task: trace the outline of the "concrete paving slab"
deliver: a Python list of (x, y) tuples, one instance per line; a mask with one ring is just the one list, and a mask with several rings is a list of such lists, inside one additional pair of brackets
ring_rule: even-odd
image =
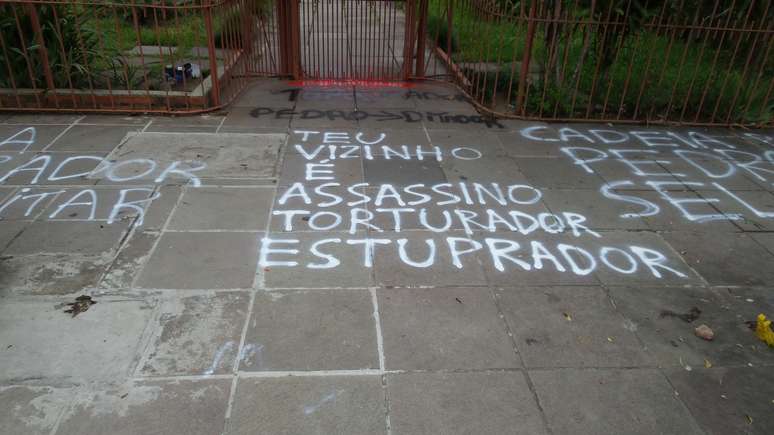
[(165, 116), (153, 117), (150, 125), (144, 130), (148, 132), (163, 132), (167, 133), (178, 132), (184, 132), (193, 133), (197, 132), (206, 133), (214, 133), (218, 126), (222, 124), (224, 117), (219, 115), (203, 115), (201, 116), (182, 116), (178, 117), (170, 116)]
[(245, 350), (240, 362), (240, 371), (263, 371), (355, 370), (364, 369), (374, 369), (379, 367), (371, 296), (367, 290), (342, 290), (338, 289), (263, 293), (257, 294), (245, 341)]
[[(684, 251), (671, 243), (666, 233), (659, 233), (639, 231), (607, 231), (599, 233), (602, 237), (590, 242), (589, 249), (600, 253), (600, 265), (594, 272), (600, 282), (606, 285), (666, 285), (693, 286), (706, 284), (706, 277), (696, 268)], [(610, 248), (603, 255), (604, 247)]]
[[(153, 204), (154, 189), (134, 187), (130, 188), (118, 187), (97, 186), (89, 189), (66, 187), (45, 190), (53, 194), (58, 192), (38, 217), (40, 221), (97, 221), (114, 223), (132, 221), (142, 215), (144, 220), (145, 210)], [(136, 203), (136, 207), (115, 207), (122, 203)], [(24, 202), (30, 203), (32, 199)]]
[(106, 269), (99, 282), (98, 287), (102, 289), (130, 289), (136, 278), (142, 270), (145, 264), (158, 240), (160, 233), (153, 231), (145, 231), (135, 230), (121, 247), (118, 253)]
[(274, 188), (216, 188), (202, 187), (200, 188), (187, 188), (184, 193), (169, 222), (168, 229), (173, 230), (254, 230), (265, 230), (269, 220), (271, 204), (274, 198)]
[(701, 431), (664, 376), (656, 370), (648, 369), (623, 370), (613, 369), (564, 369), (533, 371), (529, 373), (552, 432), (557, 433), (595, 434), (604, 433), (629, 434), (701, 434)]
[(88, 153), (99, 152), (109, 153), (121, 143), (124, 141), (127, 135), (138, 132), (141, 127), (137, 126), (129, 127), (111, 126), (111, 128), (105, 128), (105, 126), (87, 125), (75, 125), (52, 143), (48, 150), (52, 151), (71, 152), (81, 152)]
[[(367, 233), (361, 231), (354, 234), (347, 232), (336, 232), (316, 231), (314, 232), (272, 233), (268, 237), (269, 241), (262, 240), (262, 249), (268, 255), (258, 264), (259, 285), (266, 289), (344, 288), (362, 288), (372, 286), (372, 268), (366, 265), (373, 262), (372, 250), (366, 248)], [(266, 249), (295, 250), (299, 252), (273, 253)], [(350, 245), (349, 240), (356, 241)]]
[(141, 345), (143, 332), (152, 314), (152, 306), (149, 302), (134, 298), (118, 297), (96, 297), (97, 302), (89, 310), (74, 317), (64, 311), (64, 302), (73, 302), (67, 299), (22, 300), (9, 300), (0, 306), (0, 342), (4, 351), (0, 354), (0, 365), (4, 368), (0, 376), (5, 383), (14, 382), (35, 381), (44, 385), (49, 382), (87, 383), (92, 382), (119, 382), (129, 376), (129, 372), (136, 363), (137, 351)]
[(763, 249), (746, 234), (724, 233), (719, 233), (707, 238), (707, 234), (693, 232), (662, 232), (662, 237), (686, 260), (687, 264), (693, 268), (711, 285), (764, 285), (771, 282), (774, 277), (774, 271), (769, 266), (774, 259), (773, 255)]
[(23, 229), (29, 224), (25, 222), (12, 221), (10, 222), (3, 222), (2, 226), (0, 226), (0, 254), (4, 251), (5, 247), (20, 234)]
[(355, 110), (355, 92), (353, 86), (304, 86), (295, 89), (294, 93), (296, 97), (296, 103), (295, 107), (296, 111), (302, 111), (308, 109), (316, 109), (323, 105), (328, 109), (338, 109), (350, 111)]
[[(62, 188), (50, 187), (46, 188), (34, 187), (24, 187), (16, 189), (14, 195), (6, 199), (4, 203), (0, 206), (0, 220), (9, 222), (18, 221), (31, 221), (43, 216), (43, 212), (47, 209), (49, 204), (63, 191), (68, 188)], [(77, 192), (82, 189), (72, 188), (72, 191)], [(84, 201), (88, 200), (84, 196)]]
[[(641, 214), (654, 214), (642, 217), (650, 229), (657, 231), (689, 231), (697, 229), (711, 233), (718, 232), (738, 232), (739, 228), (733, 223), (729, 216), (724, 216), (720, 210), (717, 202), (710, 202), (712, 198), (717, 198), (717, 195), (707, 195), (691, 191), (668, 192), (669, 199), (665, 198), (662, 194), (651, 191), (638, 191), (634, 192), (619, 192), (634, 201), (643, 200), (647, 203), (642, 203), (636, 213)], [(616, 198), (615, 203), (621, 204), (622, 200)], [(674, 201), (680, 202), (676, 207)]]
[(649, 365), (654, 361), (625, 320), (616, 310), (602, 288), (598, 287), (565, 287), (520, 288), (504, 288), (496, 292), (499, 306), (510, 328), (526, 367), (627, 367)]
[(388, 370), (445, 370), (517, 368), (521, 366), (490, 291), (484, 288), (435, 288), (431, 289), (381, 289), (377, 291), (386, 365)]
[(111, 255), (114, 251), (128, 230), (129, 226), (128, 222), (117, 222), (111, 225), (100, 222), (81, 222), (41, 221), (29, 224), (21, 235), (15, 238), (4, 253), (10, 255), (22, 255), (66, 253), (88, 255)]
[[(299, 193), (298, 189), (288, 186), (279, 186), (271, 208), (272, 212), (270, 228), (271, 232), (283, 232), (330, 231), (349, 231), (352, 226), (352, 207), (346, 204), (362, 200), (360, 196), (353, 194), (352, 191), (361, 194), (368, 190), (360, 188), (327, 186), (320, 187), (319, 191), (333, 196), (326, 196), (317, 194), (318, 191), (311, 187), (303, 189), (310, 195), (314, 195), (314, 201)], [(364, 204), (359, 207), (364, 215), (368, 205)], [(361, 229), (365, 230), (367, 228), (361, 225)]]
[(404, 233), (382, 233), (375, 237), (390, 241), (390, 246), (383, 248), (376, 246), (374, 258), (374, 273), (376, 284), (382, 287), (471, 286), (485, 286), (486, 282), (479, 259), (475, 253), (459, 254), (455, 261), (446, 236), (455, 240), (453, 242), (460, 252), (468, 250), (474, 245), (463, 231), (451, 231), (442, 235), (429, 231), (411, 231)]
[(499, 371), (494, 372), (444, 373), (422, 373), (389, 375), (387, 379), (390, 401), (390, 420), (393, 434), (500, 434), (504, 433), (523, 434), (547, 434), (539, 409), (522, 373), (517, 371)]
[(76, 254), (39, 254), (21, 256), (5, 255), (0, 258), (0, 295), (5, 296), (12, 294), (68, 294), (96, 287), (101, 277), (110, 264), (110, 258), (105, 256), (87, 256)]
[(236, 100), (233, 104), (233, 107), (247, 107), (252, 108), (267, 105), (273, 107), (277, 107), (294, 108), (299, 87), (285, 81), (279, 80), (259, 80), (247, 88)]
[(363, 164), (365, 181), (371, 185), (390, 184), (394, 186), (399, 187), (422, 183), (428, 185), (434, 185), (446, 182), (446, 178), (442, 168), (438, 162), (433, 160), (391, 160), (365, 160)]
[[(363, 115), (353, 108), (337, 109), (328, 109), (325, 102), (319, 102), (313, 107), (307, 107), (300, 110), (294, 110), (290, 123), (291, 129), (317, 128), (322, 129), (326, 128), (335, 129), (354, 129), (358, 128), (359, 120)], [(275, 113), (271, 115), (263, 115), (258, 119), (276, 119), (278, 115), (284, 119), (284, 114), (278, 114), (275, 109)]]
[(217, 232), (170, 232), (162, 235), (154, 251), (146, 263), (136, 285), (140, 288), (167, 289), (239, 289), (252, 288), (255, 277), (255, 267), (261, 233)]
[(68, 128), (63, 125), (0, 125), (0, 151), (5, 152), (30, 152), (41, 151), (47, 147)]
[(108, 114), (88, 114), (79, 120), (78, 125), (100, 125), (107, 126), (120, 125), (137, 126), (144, 127), (152, 118), (148, 116), (138, 115), (120, 115), (116, 114), (112, 115)]
[(671, 383), (706, 434), (717, 435), (734, 433), (757, 434), (761, 435), (769, 433), (774, 424), (774, 415), (771, 411), (771, 393), (774, 389), (774, 377), (769, 367), (741, 367), (737, 368), (717, 368), (688, 371), (676, 369), (667, 371), (667, 375)]
[(68, 114), (34, 113), (17, 113), (13, 114), (9, 114), (6, 118), (2, 120), (2, 124), (16, 124), (39, 125), (69, 125), (83, 116), (79, 114)]
[(490, 183), (495, 182), (501, 184), (503, 188), (512, 185), (525, 185), (529, 184), (527, 177), (521, 172), (513, 159), (504, 156), (492, 157), (486, 157), (471, 159), (446, 159), (440, 163), (448, 182), (473, 182)]
[(373, 108), (382, 108), (389, 107), (393, 109), (408, 110), (415, 110), (417, 99), (413, 97), (411, 88), (393, 87), (380, 88), (370, 87), (363, 87), (357, 86), (354, 93), (356, 101), (356, 105), (359, 110), (369, 110)]
[[(158, 169), (138, 177), (137, 174), (143, 174), (149, 170), (147, 166), (136, 169), (136, 173), (120, 174), (127, 179), (133, 175), (139, 180), (154, 181), (163, 169), (176, 162), (198, 163), (193, 168), (198, 168), (204, 163), (204, 168), (182, 174), (172, 174), (164, 181), (168, 183), (196, 183), (192, 177), (227, 178), (265, 178), (273, 176), (279, 149), (284, 141), (285, 135), (215, 134), (149, 133), (142, 133), (132, 137), (119, 149), (109, 155), (107, 159), (120, 163), (135, 159), (144, 159), (152, 156)], [(184, 170), (193, 166), (181, 165)], [(98, 174), (97, 177), (104, 178), (105, 174)]]
[(505, 155), (505, 150), (500, 144), (495, 133), (474, 128), (467, 130), (460, 131), (443, 128), (428, 128), (427, 133), (430, 138), (431, 144), (440, 148), (446, 153), (450, 153), (453, 149), (461, 148), (466, 150), (459, 150), (460, 155), (469, 156), (476, 155), (467, 149), (477, 150), (483, 157), (492, 158)]
[[(498, 232), (485, 234), (491, 242), (485, 242), (487, 248), (477, 252), (487, 280), (490, 284), (498, 286), (597, 285), (601, 282), (590, 268), (592, 264), (582, 253), (578, 254), (576, 247), (590, 253), (597, 242), (587, 236), (577, 239), (569, 234), (554, 234), (546, 232), (526, 236), (513, 232), (508, 233)], [(574, 270), (567, 258), (570, 258), (577, 263), (578, 271)], [(574, 246), (566, 249), (566, 255), (560, 250), (559, 245)]]
[(774, 233), (750, 233), (749, 236), (754, 239), (757, 243), (763, 247), (770, 253), (774, 256)]
[(31, 386), (17, 385), (0, 387), (0, 433), (11, 435), (41, 435), (53, 433), (60, 416), (64, 413), (74, 393), (73, 389), (42, 386)]
[(634, 216), (623, 218), (622, 215), (637, 215), (642, 209), (641, 205), (618, 201), (614, 201), (603, 197), (599, 192), (589, 190), (567, 189), (554, 189), (543, 192), (542, 200), (554, 214), (560, 214), (566, 212), (576, 213), (586, 217), (588, 221), (587, 226), (595, 230), (640, 230), (648, 228), (646, 222), (640, 216)]
[[(261, 110), (266, 106), (266, 102), (252, 107), (234, 107), (229, 110), (227, 116), (220, 126), (220, 131), (234, 131), (242, 133), (259, 132), (259, 129), (273, 129), (277, 133), (286, 133), (291, 123), (291, 116), (286, 116), (277, 117), (275, 116), (260, 116)], [(270, 107), (274, 111), (287, 110), (289, 115), (293, 111), (287, 108), (287, 103), (280, 103), (280, 105)]]
[(560, 189), (590, 189), (597, 190), (604, 180), (596, 174), (589, 174), (578, 167), (574, 167), (567, 161), (561, 159), (551, 158), (516, 158), (516, 163), (519, 169), (527, 178), (530, 182), (530, 185), (537, 188)]
[(100, 165), (105, 153), (90, 153), (86, 155), (58, 152), (33, 154), (29, 153), (23, 153), (12, 155), (12, 159), (4, 163), (0, 182), (6, 185), (26, 186), (30, 185), (55, 186), (67, 185), (78, 186), (86, 186), (95, 184), (95, 180), (89, 178), (90, 174)]
[[(750, 363), (759, 364), (770, 363), (772, 356), (744, 322), (754, 321), (759, 312), (769, 313), (774, 309), (774, 299), (764, 291), (741, 289), (726, 290), (720, 289), (665, 287), (612, 287), (608, 290), (616, 308), (626, 318), (625, 323), (640, 339), (648, 349), (648, 353), (657, 359), (659, 366), (701, 368), (707, 363), (713, 366), (738, 366)], [(716, 337), (711, 342), (695, 337), (694, 329), (703, 323), (711, 327)]]
[(159, 324), (156, 328), (142, 366), (138, 372), (143, 376), (173, 376), (231, 374), (238, 352), (242, 329), (246, 319), (250, 298), (246, 292), (233, 292), (211, 293), (197, 295), (187, 295), (181, 294), (163, 295), (159, 302)]
[(220, 433), (223, 429), (231, 381), (222, 379), (190, 381), (186, 380), (164, 381), (147, 381), (84, 394), (79, 398), (79, 402), (64, 416), (57, 431), (58, 434), (121, 434), (152, 433), (161, 429), (170, 433), (203, 434)]
[[(566, 158), (567, 156), (560, 150), (564, 144), (556, 142), (537, 141), (526, 138), (518, 131), (493, 132), (496, 135), (501, 147), (508, 156), (513, 157), (529, 157), (552, 158)], [(545, 126), (543, 130), (550, 131), (551, 136), (555, 137), (557, 133), (549, 127)], [(519, 125), (524, 128), (534, 127), (536, 124), (530, 123), (527, 125)], [(503, 123), (510, 120), (502, 120), (499, 122)], [(521, 130), (521, 128), (516, 129)]]
[[(734, 224), (740, 229), (747, 232), (764, 231), (774, 231), (774, 194), (766, 191), (735, 191), (730, 193), (733, 195), (733, 199), (727, 197), (713, 204), (720, 212), (732, 219)], [(710, 198), (719, 198), (720, 193), (716, 191), (714, 195), (706, 195)]]
[(299, 154), (288, 154), (284, 156), (278, 184), (280, 186), (290, 186), (296, 183), (301, 183), (307, 186), (317, 186), (328, 183), (338, 183), (349, 186), (363, 182), (363, 167), (360, 159), (343, 159), (330, 160), (326, 158), (318, 158), (310, 159), (306, 156)]
[(238, 384), (230, 421), (226, 433), (237, 434), (269, 433), (278, 435), (332, 433), (347, 435), (386, 433), (385, 424), (384, 394), (379, 376), (327, 376), (323, 377), (290, 377), (263, 379), (241, 378)]

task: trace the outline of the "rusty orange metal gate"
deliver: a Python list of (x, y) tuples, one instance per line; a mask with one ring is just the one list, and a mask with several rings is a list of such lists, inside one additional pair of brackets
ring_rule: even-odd
[(417, 37), (415, 20), (416, 2), (412, 0), (291, 0), (279, 6), (278, 15), (285, 23), (281, 46), (283, 72), (296, 78), (323, 80), (366, 81), (396, 81), (410, 78), (413, 69)]

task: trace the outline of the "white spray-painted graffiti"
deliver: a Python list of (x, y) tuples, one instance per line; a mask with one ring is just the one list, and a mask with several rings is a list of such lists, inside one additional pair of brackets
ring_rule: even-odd
[[(671, 265), (667, 256), (657, 250), (638, 245), (610, 246), (604, 244), (604, 236), (591, 228), (582, 214), (567, 211), (554, 213), (535, 210), (544, 193), (539, 189), (524, 183), (466, 182), (429, 184), (417, 183), (408, 185), (359, 183), (343, 184), (336, 180), (336, 160), (345, 158), (418, 160), (479, 159), (484, 155), (474, 146), (461, 146), (450, 149), (392, 144), (384, 133), (369, 135), (339, 132), (298, 130), (293, 133), (290, 146), (306, 160), (304, 180), (280, 189), (272, 213), (279, 231), (292, 233), (285, 236), (275, 234), (262, 239), (258, 264), (263, 268), (296, 267), (311, 269), (332, 269), (341, 266), (344, 258), (354, 257), (337, 254), (345, 249), (355, 252), (361, 267), (374, 268), (374, 257), (393, 249), (403, 265), (415, 268), (429, 268), (446, 258), (457, 269), (464, 269), (466, 257), (479, 256), (500, 272), (515, 268), (526, 271), (538, 271), (547, 268), (580, 276), (587, 275), (602, 267), (627, 276), (643, 271), (656, 278), (667, 276), (686, 278), (686, 273)], [(334, 232), (316, 239), (294, 237), (293, 232)], [(362, 237), (366, 233), (370, 235), (384, 233), (384, 237)], [(551, 235), (565, 235), (559, 243)], [(410, 229), (404, 229), (405, 222), (411, 222)]]
[[(150, 184), (162, 184), (174, 179), (195, 187), (201, 186), (201, 182), (196, 173), (206, 168), (206, 164), (198, 161), (174, 161), (162, 164), (152, 159), (140, 158), (112, 161), (102, 156), (41, 153), (31, 154), (27, 152), (36, 141), (36, 127), (26, 127), (0, 142), (0, 152), (9, 152), (0, 156), (0, 184), (46, 187), (39, 189), (24, 186), (0, 204), (0, 220), (13, 210), (23, 218), (31, 218), (38, 215), (52, 203), (52, 211), (43, 216), (44, 219), (55, 220), (65, 219), (76, 214), (86, 221), (101, 220), (111, 224), (128, 214), (136, 217), (138, 226), (142, 224), (148, 205), (162, 195), (156, 188), (143, 187), (123, 188), (116, 190), (89, 188), (52, 188), (52, 185), (66, 185), (84, 179), (102, 180), (108, 183), (124, 183), (142, 180)], [(112, 205), (105, 214), (105, 208), (98, 205), (108, 200)]]
[[(774, 185), (774, 137), (746, 132), (741, 136), (750, 141), (773, 149), (764, 149), (758, 153), (738, 149), (731, 137), (719, 137), (692, 131), (681, 134), (670, 131), (635, 131), (623, 132), (615, 130), (560, 128), (553, 135), (548, 127), (533, 126), (521, 130), (521, 135), (527, 139), (543, 142), (583, 143), (583, 146), (563, 146), (561, 151), (588, 174), (602, 172), (601, 166), (611, 163), (621, 165), (634, 178), (617, 180), (609, 179), (599, 188), (604, 198), (640, 206), (642, 210), (636, 213), (624, 213), (619, 216), (625, 219), (659, 215), (662, 206), (637, 194), (634, 190), (650, 190), (658, 194), (663, 203), (673, 207), (688, 221), (698, 223), (727, 220), (742, 220), (747, 216), (767, 219), (774, 218), (774, 211), (761, 208), (726, 186), (727, 180), (742, 178), (751, 181), (746, 189)], [(706, 212), (706, 208), (697, 206), (734, 202), (734, 208), (745, 212)], [(680, 188), (706, 192), (701, 197), (687, 196), (679, 192)], [(640, 145), (645, 148), (614, 148), (609, 146), (622, 143)], [(627, 190), (625, 195), (619, 190)]]

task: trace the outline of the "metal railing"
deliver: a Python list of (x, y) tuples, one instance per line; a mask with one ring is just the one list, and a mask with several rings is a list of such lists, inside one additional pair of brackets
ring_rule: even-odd
[(427, 38), (432, 46), (433, 54), (444, 61), (443, 67), (432, 64), (418, 75), (447, 78), (460, 86), (481, 109), (499, 116), (544, 120), (705, 124), (710, 125), (771, 125), (774, 120), (774, 7), (771, 0), (702, 1), (698, 0), (416, 0), (428, 6)]
[(0, 0), (0, 110), (58, 110), (175, 113), (196, 113), (228, 105), (254, 76), (286, 76), (294, 78), (381, 81), (428, 79), (447, 80), (459, 86), (481, 110), (496, 116), (546, 120), (768, 126), (774, 121), (774, 6), (769, 0), (291, 0)]
[(278, 30), (273, 3), (266, 0), (132, 0), (124, 2), (89, 0), (0, 0), (0, 110), (38, 110), (122, 112), (195, 113), (220, 107), (232, 100), (253, 75), (275, 75), (281, 73), (278, 57)]

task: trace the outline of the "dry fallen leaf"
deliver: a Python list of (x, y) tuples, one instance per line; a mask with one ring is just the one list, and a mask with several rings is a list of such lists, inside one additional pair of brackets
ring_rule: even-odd
[(572, 321), (572, 318), (570, 314), (565, 312), (563, 314), (566, 320), (568, 321)]
[(711, 362), (709, 360), (705, 359), (704, 362), (704, 367), (707, 368), (711, 368), (713, 366)]

